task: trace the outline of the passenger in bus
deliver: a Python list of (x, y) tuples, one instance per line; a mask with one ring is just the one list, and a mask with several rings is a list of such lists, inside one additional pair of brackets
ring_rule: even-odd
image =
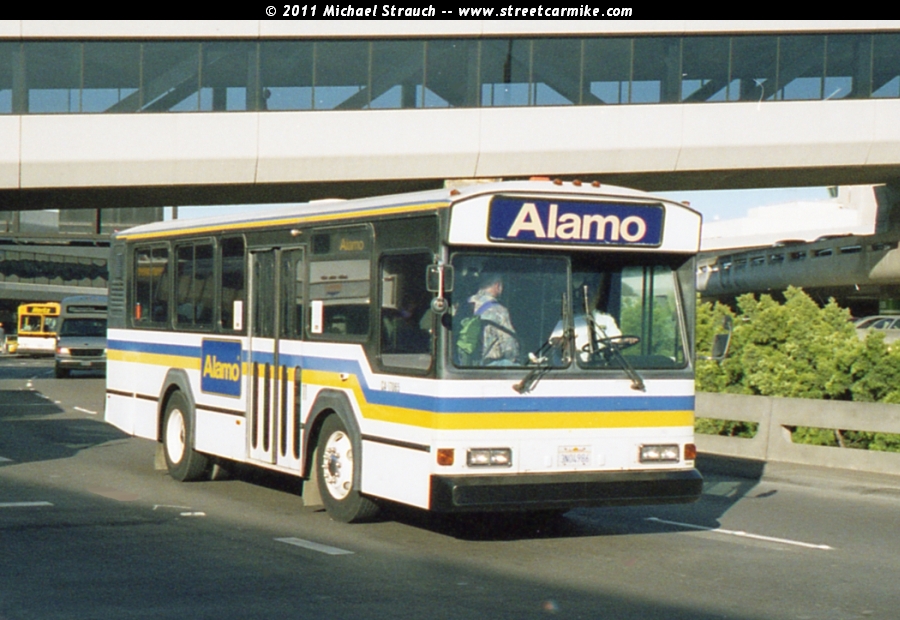
[(501, 274), (485, 274), (481, 279), (478, 292), (468, 300), (473, 306), (473, 314), (481, 318), (483, 326), (482, 336), (481, 361), (482, 365), (515, 365), (519, 356), (519, 343), (507, 309), (499, 301), (504, 285)]

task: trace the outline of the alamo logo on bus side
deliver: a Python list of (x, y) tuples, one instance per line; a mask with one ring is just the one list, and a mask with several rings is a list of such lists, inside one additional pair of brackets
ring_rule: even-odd
[(201, 349), (201, 392), (219, 394), (230, 396), (239, 397), (241, 393), (242, 368), (241, 363), (241, 341), (209, 340), (203, 339)]
[(498, 197), (491, 201), (489, 216), (488, 235), (490, 240), (495, 241), (561, 244), (631, 246), (659, 246), (662, 241), (664, 208), (660, 205), (530, 199), (503, 197)]

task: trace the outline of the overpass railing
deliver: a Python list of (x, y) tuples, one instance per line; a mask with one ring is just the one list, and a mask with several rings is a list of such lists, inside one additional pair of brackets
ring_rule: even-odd
[(698, 418), (709, 418), (758, 423), (758, 429), (754, 437), (747, 438), (697, 434), (695, 438), (699, 453), (763, 461), (812, 465), (895, 475), (900, 473), (900, 453), (893, 453), (858, 449), (797, 444), (792, 441), (791, 429), (798, 426), (829, 429), (892, 433), (900, 433), (900, 405), (883, 404), (710, 393), (697, 393), (696, 398), (696, 414)]

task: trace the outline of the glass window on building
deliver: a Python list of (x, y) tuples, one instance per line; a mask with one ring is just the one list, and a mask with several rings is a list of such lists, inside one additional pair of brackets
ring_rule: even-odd
[(370, 99), (370, 51), (371, 43), (366, 41), (324, 41), (315, 43), (314, 88), (314, 109), (364, 109), (369, 107)]
[(313, 51), (314, 43), (310, 41), (261, 42), (259, 49), (260, 59), (260, 87), (261, 93), (260, 108), (264, 110), (309, 110), (313, 108)]
[(635, 38), (632, 82), (630, 103), (651, 103), (676, 102), (681, 100), (680, 85), (681, 76), (680, 37), (649, 37), (645, 38)]
[(372, 42), (371, 96), (370, 109), (395, 109), (423, 107), (423, 102), (425, 46), (423, 41), (408, 40), (394, 41), (387, 40)]
[(779, 100), (814, 100), (823, 98), (824, 79), (825, 35), (792, 35), (780, 37), (778, 77)]
[(200, 111), (243, 111), (256, 109), (259, 89), (256, 77), (257, 59), (257, 46), (255, 42), (214, 42), (207, 42), (202, 45), (203, 63), (201, 73)]
[(27, 112), (32, 113), (81, 113), (80, 101), (81, 87), (81, 44), (72, 42), (26, 42), (23, 47), (25, 56), (27, 99)]
[(83, 112), (135, 112), (139, 110), (140, 104), (140, 44), (136, 42), (85, 42), (83, 48), (84, 70), (81, 108)]
[(144, 44), (143, 51), (141, 94), (141, 111), (151, 112), (174, 111), (195, 111), (199, 109), (199, 55), (200, 45), (196, 42), (154, 42)]
[(871, 95), (872, 76), (871, 67), (872, 34), (852, 34), (850, 35), (827, 35), (826, 42), (824, 99), (867, 98)]
[(776, 91), (778, 40), (776, 36), (741, 36), (732, 38), (732, 65), (728, 94), (728, 101), (755, 101), (770, 100), (774, 98)]
[(895, 98), (900, 97), (900, 34), (873, 34), (873, 54), (872, 97), (888, 97)]
[(629, 104), (631, 89), (632, 49), (632, 39), (628, 38), (587, 39), (584, 44), (584, 64), (583, 77), (585, 88), (583, 103), (588, 105), (607, 104)]
[(426, 42), (425, 84), (424, 93), (424, 107), (473, 107), (477, 105), (478, 97), (478, 55), (479, 41), (470, 39), (459, 40), (445, 39), (439, 39)]
[(683, 40), (682, 57), (681, 101), (687, 102), (726, 101), (729, 77), (730, 37), (686, 37)]
[(15, 76), (15, 69), (19, 64), (19, 56), (20, 44), (11, 42), (0, 42), (0, 114), (8, 114), (13, 112), (13, 99)]
[(481, 49), (481, 105), (485, 107), (502, 106), (525, 106), (533, 103), (531, 75), (531, 63), (532, 41), (523, 39), (493, 39), (483, 41)]
[(582, 39), (539, 39), (534, 41), (532, 79), (534, 86), (534, 104), (540, 106), (581, 104)]

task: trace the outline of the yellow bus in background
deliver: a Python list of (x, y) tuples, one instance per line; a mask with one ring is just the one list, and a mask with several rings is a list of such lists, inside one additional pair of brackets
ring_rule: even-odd
[(57, 302), (35, 302), (20, 305), (18, 309), (17, 329), (18, 333), (18, 354), (23, 355), (54, 355), (61, 305)]

